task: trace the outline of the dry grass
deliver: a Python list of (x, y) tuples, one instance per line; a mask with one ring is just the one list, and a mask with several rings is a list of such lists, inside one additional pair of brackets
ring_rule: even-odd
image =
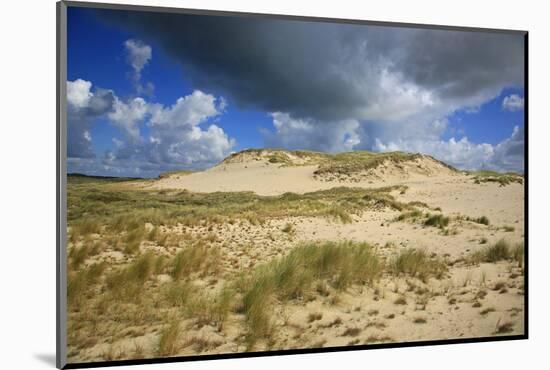
[(171, 274), (175, 280), (189, 278), (191, 274), (198, 272), (203, 276), (210, 275), (216, 275), (219, 271), (221, 263), (221, 253), (218, 247), (208, 247), (200, 241), (194, 245), (184, 248), (173, 258)]
[(183, 308), (188, 301), (189, 297), (196, 292), (191, 283), (187, 282), (183, 282), (175, 281), (176, 282), (167, 283), (163, 288), (164, 297), (167, 302), (170, 306), (179, 307)]
[(312, 313), (308, 314), (307, 321), (309, 323), (311, 323), (315, 321), (321, 320), (323, 316), (323, 314), (321, 313), (315, 312), (317, 313)]
[(390, 261), (389, 268), (390, 272), (397, 275), (404, 274), (419, 278), (424, 281), (430, 277), (434, 277), (438, 279), (442, 278), (447, 270), (446, 264), (438, 258), (430, 258), (423, 250), (407, 249), (400, 253)]
[(428, 215), (427, 219), (423, 222), (425, 226), (430, 226), (437, 227), (442, 229), (449, 225), (449, 217), (446, 217), (440, 214), (437, 214), (433, 215)]
[(156, 258), (154, 254), (150, 252), (147, 252), (137, 258), (130, 264), (124, 268), (110, 273), (106, 278), (106, 283), (107, 293), (112, 294), (115, 299), (130, 301), (138, 300), (143, 286), (152, 274), (154, 271), (154, 265)]
[(394, 302), (395, 305), (406, 305), (407, 303), (406, 298), (402, 296), (400, 297), (398, 297)]
[(359, 335), (360, 334), (362, 330), (360, 328), (354, 327), (352, 328), (346, 328), (344, 332), (343, 331), (342, 336), (350, 336), (354, 337)]
[[(345, 223), (352, 222), (352, 214), (360, 214), (363, 210), (389, 208), (401, 211), (413, 209), (416, 203), (404, 203), (397, 201), (390, 193), (394, 191), (403, 191), (406, 186), (398, 186), (370, 189), (340, 187), (302, 194), (288, 193), (277, 196), (260, 196), (252, 192), (194, 193), (186, 191), (155, 191), (137, 190), (129, 186), (124, 182), (92, 178), (85, 180), (69, 176), (68, 183), (68, 217), (71, 239), (74, 243), (87, 235), (93, 235), (100, 232), (104, 235), (110, 234), (114, 237), (123, 238), (128, 253), (135, 253), (138, 242), (145, 240), (155, 241), (161, 245), (165, 236), (157, 227), (178, 225), (193, 226), (206, 223), (210, 224), (235, 222), (235, 220), (246, 220), (254, 224), (261, 224), (266, 218), (303, 216), (314, 217), (328, 217)], [(143, 231), (146, 223), (153, 224), (153, 229), (148, 232)]]
[(287, 223), (282, 229), (281, 231), (285, 233), (291, 233), (293, 230), (293, 225), (289, 223)]
[(396, 219), (396, 221), (401, 221), (409, 219), (411, 219), (414, 221), (413, 222), (423, 217), (424, 216), (422, 212), (419, 210), (416, 209), (412, 211), (402, 212)]
[(83, 262), (87, 259), (90, 253), (90, 249), (91, 248), (86, 245), (84, 245), (80, 247), (75, 247), (70, 251), (69, 256), (70, 261), (71, 259), (71, 263), (70, 267), (75, 270), (79, 268)]
[(499, 319), (498, 321), (495, 328), (494, 334), (504, 334), (509, 333), (513, 331), (514, 323), (509, 321), (501, 323)]
[(179, 321), (173, 320), (170, 324), (163, 329), (160, 335), (157, 351), (157, 356), (164, 357), (176, 355), (181, 347), (181, 331)]
[(523, 176), (516, 173), (510, 172), (506, 173), (502, 173), (494, 171), (483, 170), (483, 171), (470, 172), (470, 175), (473, 176), (474, 183), (478, 184), (485, 183), (498, 183), (501, 187), (515, 183), (523, 184)]
[(489, 219), (485, 216), (480, 216), (482, 217), (474, 218), (468, 218), (468, 220), (476, 223), (485, 225), (489, 225), (490, 223)]
[(68, 276), (67, 295), (69, 306), (77, 306), (85, 299), (91, 288), (98, 283), (100, 277), (107, 267), (106, 263), (102, 262), (90, 266), (77, 272), (70, 272)]
[(248, 328), (248, 341), (251, 346), (260, 338), (268, 338), (272, 333), (270, 302), (274, 299), (285, 301), (302, 298), (315, 292), (314, 283), (324, 281), (337, 290), (344, 290), (352, 284), (361, 284), (370, 283), (379, 277), (382, 272), (383, 265), (370, 246), (364, 243), (359, 244), (348, 242), (337, 243), (327, 242), (320, 244), (312, 243), (303, 245), (295, 248), (286, 256), (259, 267), (247, 278), (243, 277), (238, 284), (238, 288), (243, 297), (242, 311), (245, 315)]
[(190, 295), (185, 305), (185, 312), (188, 317), (194, 319), (198, 327), (209, 325), (215, 327), (218, 331), (222, 330), (231, 308), (233, 295), (234, 293), (232, 289), (224, 287), (217, 295), (213, 296), (209, 294), (196, 292)]
[(513, 260), (517, 262), (520, 267), (522, 266), (524, 257), (524, 244), (520, 243), (512, 247), (509, 242), (504, 239), (501, 239), (492, 246), (488, 246), (471, 254), (468, 259), (472, 263), (476, 263), (487, 262), (492, 263), (505, 260)]

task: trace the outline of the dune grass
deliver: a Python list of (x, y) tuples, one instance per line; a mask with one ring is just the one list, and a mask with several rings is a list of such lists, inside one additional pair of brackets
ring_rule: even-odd
[[(412, 211), (402, 211), (393, 221), (405, 221), (409, 220), (413, 222), (421, 222), (425, 226), (436, 227), (442, 229), (442, 230), (449, 225), (450, 218), (441, 214), (437, 214), (425, 213), (415, 207)], [(426, 204), (424, 208), (429, 208)]]
[(289, 223), (287, 223), (281, 230), (282, 232), (287, 233), (291, 233), (293, 230), (293, 225)]
[(194, 319), (199, 328), (208, 324), (214, 327), (219, 331), (222, 330), (232, 307), (234, 293), (233, 289), (225, 286), (216, 294), (212, 294), (201, 292), (195, 289), (195, 293), (190, 295), (185, 306), (185, 313), (187, 317)]
[(188, 300), (194, 293), (195, 289), (190, 282), (186, 281), (186, 282), (175, 281), (165, 284), (163, 287), (163, 294), (164, 298), (169, 305), (175, 307), (184, 308)]
[(139, 298), (143, 286), (153, 273), (156, 260), (155, 256), (152, 252), (148, 252), (136, 258), (132, 263), (121, 269), (116, 270), (107, 275), (106, 280), (107, 293), (112, 294), (115, 300), (116, 299), (127, 301), (133, 301)]
[(494, 171), (483, 170), (481, 171), (470, 172), (469, 175), (473, 177), (474, 183), (478, 184), (491, 182), (498, 183), (501, 187), (509, 185), (514, 183), (523, 184), (523, 176), (519, 174), (511, 172), (502, 173)]
[[(231, 155), (221, 163), (227, 163), (234, 162), (239, 157), (245, 155), (250, 155), (257, 158), (264, 158), (270, 163), (284, 166), (317, 165), (318, 169), (313, 174), (317, 176), (350, 176), (356, 173), (374, 168), (387, 161), (392, 162), (398, 165), (404, 162), (414, 160), (423, 156), (421, 154), (417, 154), (395, 151), (397, 152), (375, 152), (355, 150), (355, 151), (332, 154), (321, 152), (298, 150), (260, 149), (248, 149)], [(439, 163), (456, 172), (454, 168), (442, 162)]]
[(182, 334), (179, 322), (175, 318), (172, 322), (163, 329), (160, 335), (159, 340), (157, 351), (157, 355), (161, 357), (172, 356), (177, 354), (181, 346), (181, 338)]
[(69, 306), (78, 306), (86, 297), (92, 287), (98, 283), (100, 277), (107, 267), (107, 263), (103, 262), (94, 264), (77, 272), (68, 272), (67, 297)]
[(468, 218), (468, 220), (476, 223), (485, 225), (489, 225), (490, 223), (489, 219), (485, 216), (480, 216), (482, 217), (474, 218)]
[[(404, 275), (424, 280), (432, 276), (438, 278), (447, 270), (438, 258), (430, 258), (423, 251), (405, 250), (387, 262), (376, 254), (374, 249), (366, 243), (348, 242), (311, 242), (297, 245), (287, 255), (272, 260), (240, 274), (227, 276), (214, 289), (204, 289), (204, 285), (196, 282), (196, 278), (203, 275), (202, 271), (209, 271), (209, 260), (213, 249), (201, 243), (186, 247), (173, 257), (166, 257), (147, 252), (135, 256), (124, 266), (116, 267), (104, 274), (104, 267), (94, 265), (71, 273), (69, 290), (71, 299), (72, 315), (78, 315), (78, 299), (90, 299), (101, 290), (101, 299), (88, 315), (94, 313), (100, 321), (111, 321), (117, 325), (140, 326), (164, 322), (155, 351), (159, 357), (176, 355), (187, 343), (182, 336), (182, 320), (191, 320), (194, 328), (209, 326), (220, 332), (224, 331), (231, 314), (242, 318), (244, 332), (244, 342), (249, 350), (253, 350), (258, 341), (263, 341), (268, 348), (275, 343), (278, 321), (274, 307), (290, 302), (302, 304), (310, 299), (321, 299), (327, 304), (335, 304), (340, 293), (354, 286), (373, 286), (378, 279), (385, 274), (398, 276)], [(154, 275), (160, 273), (168, 273), (173, 278), (159, 286)], [(305, 320), (317, 321), (322, 317), (310, 315)], [(78, 325), (77, 316), (73, 316), (73, 325)]]
[(398, 221), (403, 221), (408, 219), (412, 219), (414, 221), (420, 218), (424, 217), (424, 216), (423, 212), (417, 209), (416, 209), (412, 211), (403, 212), (399, 215), (397, 216), (395, 220)]
[(442, 229), (449, 225), (449, 217), (444, 216), (440, 214), (437, 214), (433, 215), (428, 215), (427, 219), (423, 222), (425, 226), (430, 226), (437, 227)]
[[(352, 152), (340, 153), (332, 155), (327, 155), (327, 158), (319, 163), (318, 169), (313, 174), (319, 176), (325, 175), (350, 176), (358, 172), (367, 171), (377, 167), (384, 162), (391, 162), (398, 165), (407, 161), (412, 161), (422, 157), (422, 155), (402, 152), (393, 152), (377, 153), (365, 151), (354, 151)], [(450, 166), (440, 162), (444, 166), (454, 171), (457, 171)]]
[(327, 242), (325, 243), (310, 243), (299, 246), (294, 249), (287, 255), (257, 268), (248, 278), (244, 277), (237, 283), (237, 289), (242, 293), (242, 311), (245, 315), (247, 326), (247, 341), (251, 347), (260, 338), (269, 338), (273, 331), (270, 307), (271, 300), (287, 301), (297, 299), (302, 299), (314, 291), (314, 282), (325, 281), (337, 291), (343, 291), (352, 284), (368, 284), (379, 278), (383, 268), (383, 263), (368, 244), (347, 242), (337, 243)]
[(406, 249), (393, 258), (389, 263), (389, 271), (396, 275), (404, 274), (419, 278), (424, 281), (432, 276), (438, 279), (442, 278), (447, 270), (446, 264), (438, 258), (430, 258), (423, 250), (410, 249)]
[(522, 266), (524, 257), (524, 243), (519, 243), (513, 246), (505, 239), (501, 239), (494, 244), (483, 248), (473, 253), (469, 256), (469, 261), (473, 263), (487, 262), (492, 263), (507, 260), (512, 260), (517, 262), (520, 267)]
[(79, 268), (89, 255), (90, 254), (90, 250), (91, 248), (86, 245), (84, 245), (80, 247), (74, 247), (70, 252), (68, 256), (70, 260), (70, 267), (75, 270)]
[[(405, 190), (406, 186), (397, 186), (369, 189), (340, 187), (302, 194), (288, 193), (276, 196), (260, 196), (252, 192), (235, 192), (193, 193), (186, 191), (156, 191), (142, 190), (129, 186), (126, 182), (89, 179), (83, 182), (70, 176), (68, 183), (68, 218), (70, 239), (73, 244), (95, 235), (110, 236), (119, 241), (120, 248), (125, 254), (132, 255), (138, 254), (143, 241), (151, 241), (163, 246), (178, 246), (179, 240), (173, 235), (168, 235), (162, 231), (160, 227), (172, 227), (177, 225), (192, 226), (235, 222), (235, 220), (245, 220), (255, 225), (261, 225), (266, 219), (288, 217), (326, 217), (335, 221), (345, 223), (353, 222), (353, 215), (358, 215), (367, 210), (391, 209), (401, 211), (413, 210), (418, 204), (398, 202), (391, 192)], [(150, 224), (153, 228), (146, 229), (145, 224)]]
[(203, 276), (210, 275), (214, 275), (219, 271), (221, 263), (221, 253), (218, 247), (209, 247), (201, 241), (199, 241), (193, 245), (183, 248), (174, 258), (172, 263), (171, 275), (175, 280), (189, 278), (191, 274), (198, 272)]
[(372, 284), (385, 272), (396, 275), (404, 274), (424, 280), (431, 276), (441, 279), (447, 270), (446, 266), (440, 259), (428, 257), (424, 252), (411, 249), (403, 252), (397, 256), (386, 266), (367, 243), (340, 242), (342, 243), (324, 242), (326, 243), (309, 243), (296, 247), (287, 255), (257, 268), (247, 277), (241, 277), (236, 286), (242, 297), (241, 312), (245, 314), (247, 329), (247, 339), (250, 349), (258, 339), (269, 339), (273, 334), (273, 321), (271, 307), (275, 301), (284, 302), (292, 300), (307, 300), (308, 295), (315, 294), (315, 288), (321, 281), (327, 284), (336, 292), (343, 291), (355, 284)]

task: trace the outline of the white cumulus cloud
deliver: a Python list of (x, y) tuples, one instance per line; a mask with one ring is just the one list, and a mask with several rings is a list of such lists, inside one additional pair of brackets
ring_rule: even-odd
[(149, 109), (148, 105), (143, 98), (138, 98), (133, 99), (126, 103), (117, 98), (114, 101), (113, 111), (108, 114), (109, 120), (117, 127), (122, 130), (129, 140), (136, 141), (140, 139), (140, 133), (139, 124), (143, 122), (145, 116)]
[(272, 112), (271, 116), (273, 120), (274, 132), (266, 131), (263, 132), (267, 147), (297, 149), (311, 149), (329, 152), (335, 152), (350, 151), (361, 142), (357, 131), (359, 127), (359, 123), (355, 120), (344, 120), (337, 122), (323, 122), (310, 119), (298, 119), (291, 117), (288, 113), (278, 112)]
[(419, 139), (411, 140), (400, 140), (384, 142), (377, 138), (375, 140), (374, 150), (383, 152), (392, 151), (418, 152), (432, 155), (434, 157), (458, 168), (470, 170), (487, 169), (502, 171), (515, 171), (522, 172), (524, 168), (523, 160), (524, 138), (524, 133), (523, 129), (516, 125), (510, 137), (495, 145), (484, 143), (473, 143), (466, 136), (458, 140), (452, 137), (448, 140), (423, 140)]
[[(223, 114), (226, 103), (225, 99), (197, 90), (188, 95), (178, 98), (173, 105), (167, 106), (157, 103), (151, 103), (140, 97), (123, 100), (112, 91), (97, 88), (93, 91), (91, 81), (77, 80), (67, 82), (71, 89), (68, 93), (69, 111), (68, 140), (69, 171), (101, 175), (126, 176), (156, 176), (161, 172), (169, 170), (206, 168), (213, 165), (229, 155), (236, 144), (235, 139), (229, 137), (220, 126), (212, 122)], [(121, 137), (111, 139), (115, 147), (98, 158), (92, 149), (92, 139), (91, 128), (95, 118), (105, 117), (108, 122), (119, 130)], [(147, 131), (141, 131), (147, 126)]]
[(128, 63), (129, 63), (133, 70), (131, 75), (131, 79), (138, 94), (142, 94), (151, 95), (154, 89), (154, 85), (149, 82), (144, 85), (141, 82), (141, 75), (142, 71), (152, 58), (152, 48), (140, 40), (134, 39), (129, 39), (124, 42), (124, 46)]
[(148, 45), (139, 40), (130, 39), (124, 42), (125, 49), (127, 53), (128, 61), (134, 70), (137, 76), (139, 77), (143, 68), (148, 64), (152, 57), (152, 48)]
[(111, 91), (102, 89), (96, 89), (92, 92), (92, 82), (80, 79), (73, 81), (67, 81), (67, 117), (68, 121), (67, 132), (68, 137), (67, 150), (68, 157), (83, 158), (91, 158), (95, 156), (91, 146), (92, 138), (90, 130), (92, 122), (95, 118), (100, 116), (107, 112), (112, 108), (114, 97)]
[(506, 96), (503, 100), (502, 104), (502, 108), (505, 110), (515, 112), (513, 111), (518, 111), (523, 110), (524, 106), (524, 98), (523, 98), (516, 94), (511, 94), (513, 95)]
[(93, 95), (91, 92), (92, 83), (81, 79), (78, 79), (74, 81), (67, 81), (67, 98), (68, 104), (72, 107), (77, 108), (82, 108), (88, 106), (90, 100)]

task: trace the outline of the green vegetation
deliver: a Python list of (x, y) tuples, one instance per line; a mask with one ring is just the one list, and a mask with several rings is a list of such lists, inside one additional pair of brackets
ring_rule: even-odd
[(424, 226), (428, 226), (435, 227), (442, 229), (448, 236), (449, 231), (444, 229), (449, 225), (450, 218), (445, 216), (442, 214), (438, 214), (424, 213), (417, 209), (410, 211), (405, 211), (395, 218), (395, 221), (403, 221), (410, 220), (413, 222), (421, 221)]
[(173, 320), (167, 327), (163, 329), (160, 335), (157, 353), (160, 357), (171, 356), (176, 355), (180, 347), (181, 331), (178, 320)]
[(142, 255), (127, 266), (125, 268), (111, 272), (106, 278), (106, 284), (108, 289), (108, 293), (112, 294), (115, 299), (129, 301), (133, 301), (139, 298), (143, 286), (152, 274), (154, 270), (154, 265), (156, 258), (152, 252), (149, 252)]
[(270, 302), (274, 299), (285, 301), (302, 298), (314, 292), (314, 282), (324, 281), (337, 291), (343, 291), (352, 284), (364, 284), (371, 283), (381, 275), (383, 268), (383, 264), (368, 244), (362, 243), (357, 244), (349, 242), (337, 243), (328, 242), (322, 244), (310, 243), (295, 248), (287, 255), (257, 268), (248, 278), (244, 277), (240, 280), (237, 286), (243, 297), (242, 311), (245, 315), (248, 329), (247, 341), (251, 347), (259, 338), (268, 338), (272, 333)]
[(447, 226), (448, 226), (449, 222), (449, 217), (446, 217), (440, 214), (435, 214), (437, 215), (428, 215), (428, 218), (424, 221), (424, 225), (426, 226), (430, 226), (437, 227), (442, 229)]
[(293, 231), (293, 227), (292, 224), (288, 223), (282, 228), (282, 230), (280, 231), (287, 233), (291, 233)]
[(163, 291), (165, 299), (170, 306), (183, 308), (190, 298), (195, 292), (195, 290), (191, 283), (187, 281), (185, 282), (176, 281), (166, 284)]
[(177, 176), (185, 176), (193, 173), (193, 171), (187, 170), (179, 170), (177, 171), (170, 171), (162, 173), (159, 175), (159, 179), (160, 179)]
[(508, 241), (501, 239), (492, 246), (488, 246), (471, 254), (469, 259), (472, 263), (489, 262), (496, 262), (504, 260), (512, 260), (517, 262), (521, 266), (523, 262), (524, 254), (524, 244), (520, 243), (512, 247)]
[(244, 155), (249, 155), (256, 158), (266, 158), (270, 164), (281, 164), (287, 166), (294, 166), (299, 165), (292, 158), (297, 158), (305, 165), (314, 165), (330, 159), (331, 155), (326, 153), (310, 151), (300, 150), (263, 149), (247, 149), (242, 151), (232, 154), (221, 162), (224, 163), (231, 163), (236, 160), (234, 159)]
[[(68, 216), (70, 240), (74, 244), (86, 236), (100, 233), (104, 235), (112, 235), (122, 240), (123, 248), (127, 254), (136, 254), (142, 240), (166, 241), (167, 236), (155, 229), (160, 226), (174, 226), (178, 224), (188, 226), (232, 222), (236, 219), (246, 220), (253, 224), (259, 224), (268, 218), (302, 216), (327, 217), (347, 223), (352, 221), (351, 215), (360, 213), (365, 210), (390, 208), (400, 211), (414, 209), (413, 205), (397, 201), (390, 193), (407, 189), (403, 186), (398, 186), (373, 189), (363, 189), (340, 187), (303, 194), (287, 193), (277, 196), (259, 196), (252, 192), (193, 193), (186, 191), (149, 191), (136, 189), (118, 181), (110, 182), (104, 179), (83, 181), (69, 177), (68, 194)], [(153, 224), (153, 230), (145, 232), (145, 223)]]
[(523, 176), (519, 174), (511, 172), (503, 173), (498, 172), (494, 171), (485, 170), (481, 171), (468, 172), (473, 178), (474, 183), (478, 184), (490, 182), (498, 183), (502, 187), (514, 183), (523, 184)]
[(389, 262), (389, 269), (392, 273), (397, 275), (402, 274), (407, 274), (414, 277), (417, 277), (424, 281), (432, 276), (438, 279), (442, 278), (447, 270), (447, 268), (444, 262), (437, 258), (430, 258), (423, 250), (406, 249)]
[(480, 216), (482, 217), (474, 218), (468, 218), (468, 220), (474, 222), (485, 225), (489, 225), (490, 223), (489, 219), (485, 216)]
[(414, 221), (413, 222), (420, 218), (424, 217), (424, 215), (422, 211), (416, 209), (412, 211), (402, 212), (396, 219), (396, 221), (403, 221), (408, 219), (412, 219)]
[(193, 294), (189, 296), (185, 306), (185, 313), (187, 317), (194, 319), (198, 327), (209, 325), (216, 327), (218, 331), (222, 330), (225, 322), (229, 314), (231, 306), (231, 300), (234, 293), (232, 289), (224, 287), (218, 294), (214, 295), (197, 291)]
[(172, 262), (171, 276), (176, 280), (189, 277), (192, 273), (200, 272), (201, 276), (214, 275), (219, 271), (221, 263), (221, 254), (219, 248), (215, 247), (207, 247), (202, 241), (198, 241), (195, 245), (183, 248), (175, 257)]
[(78, 306), (90, 291), (98, 282), (100, 277), (107, 267), (107, 263), (102, 263), (94, 264), (77, 272), (69, 272), (68, 278), (67, 295), (69, 305)]
[[(258, 158), (266, 158), (269, 163), (278, 164), (285, 166), (312, 165), (317, 165), (318, 169), (313, 173), (318, 176), (328, 175), (343, 176), (350, 176), (353, 174), (375, 168), (387, 160), (401, 166), (403, 162), (415, 160), (423, 155), (401, 152), (396, 152), (378, 153), (366, 151), (355, 151), (342, 153), (332, 154), (320, 152), (297, 150), (293, 151), (274, 149), (249, 149), (231, 155), (221, 163), (230, 163), (240, 156), (245, 155), (249, 155)], [(453, 171), (457, 170), (432, 158), (434, 160)]]
[(502, 334), (509, 333), (513, 331), (514, 323), (509, 321), (502, 323), (500, 323), (500, 319), (496, 326), (494, 334)]
[(80, 266), (90, 254), (90, 248), (86, 245), (84, 245), (80, 247), (74, 247), (69, 253), (69, 258), (71, 262), (71, 267), (76, 270), (80, 267)]
[[(439, 227), (443, 231), (444, 235), (455, 235), (457, 230), (450, 230), (446, 229), (450, 222), (451, 218), (439, 213), (437, 214), (425, 213), (418, 209), (414, 208), (412, 211), (402, 211), (395, 219), (395, 221), (403, 221), (410, 220), (413, 222), (421, 222), (425, 226)], [(490, 222), (489, 219), (485, 216), (474, 218), (467, 216), (459, 215), (452, 218), (452, 219), (457, 221), (464, 220), (489, 226)], [(420, 205), (415, 202), (411, 202), (407, 204), (409, 207), (414, 206), (429, 208), (427, 205)]]
[[(247, 328), (247, 340), (250, 348), (259, 339), (269, 339), (273, 333), (272, 313), (270, 308), (275, 300), (281, 302), (298, 299), (307, 301), (309, 295), (317, 293), (326, 296), (331, 294), (324, 284), (329, 286), (336, 294), (354, 284), (371, 284), (385, 272), (395, 275), (406, 275), (424, 280), (430, 277), (442, 278), (447, 269), (445, 264), (437, 258), (430, 258), (422, 251), (409, 249), (399, 254), (386, 266), (368, 244), (347, 242), (338, 243), (326, 242), (305, 244), (295, 248), (287, 255), (255, 269), (253, 273), (241, 277), (237, 282), (237, 290), (242, 296), (242, 305), (240, 312), (245, 313)], [(402, 297), (396, 304), (407, 304)]]
[[(422, 157), (422, 154), (415, 154), (400, 152), (376, 153), (365, 151), (352, 151), (354, 152), (341, 153), (329, 155), (327, 159), (319, 164), (319, 168), (313, 173), (316, 175), (324, 175), (329, 174), (349, 176), (353, 174), (375, 168), (386, 161), (399, 165), (407, 161), (412, 161)], [(453, 171), (457, 170), (447, 165), (432, 158), (434, 160)]]

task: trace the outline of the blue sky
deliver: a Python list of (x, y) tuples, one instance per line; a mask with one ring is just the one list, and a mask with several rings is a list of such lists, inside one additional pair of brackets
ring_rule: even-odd
[[(68, 29), (69, 171), (98, 175), (151, 177), (168, 170), (207, 168), (232, 152), (248, 148), (273, 147), (330, 151), (367, 150), (397, 150), (425, 152), (458, 167), (523, 171), (523, 45), (521, 37), (438, 31), (424, 31), (377, 27), (313, 24), (305, 22), (242, 20), (231, 18), (119, 12), (68, 7)], [(429, 50), (430, 38), (456, 41), (452, 50)], [(414, 54), (426, 47), (422, 55)], [(460, 55), (460, 64), (453, 62)], [(359, 45), (369, 45), (365, 51)]]
[[(68, 81), (82, 79), (94, 82), (94, 85), (112, 89), (121, 97), (131, 97), (136, 94), (128, 77), (129, 69), (124, 50), (124, 42), (135, 37), (135, 33), (125, 31), (119, 27), (112, 26), (98, 19), (89, 9), (69, 7), (68, 26)], [(169, 105), (175, 102), (177, 98), (193, 93), (193, 89), (177, 61), (167, 56), (158, 45), (152, 44), (154, 59), (143, 71), (143, 80), (152, 82), (156, 87), (150, 101), (161, 102)], [(242, 109), (229, 105), (226, 114), (218, 123), (231, 137), (238, 138), (235, 151), (253, 147), (263, 147), (263, 141), (259, 130), (272, 128), (270, 116), (265, 112), (256, 110)], [(117, 129), (109, 124), (107, 119), (99, 119), (96, 125), (92, 126), (92, 136), (96, 138), (93, 142), (96, 153), (100, 154), (107, 150), (113, 150), (112, 137), (123, 139)], [(143, 131), (148, 132), (145, 125)]]

